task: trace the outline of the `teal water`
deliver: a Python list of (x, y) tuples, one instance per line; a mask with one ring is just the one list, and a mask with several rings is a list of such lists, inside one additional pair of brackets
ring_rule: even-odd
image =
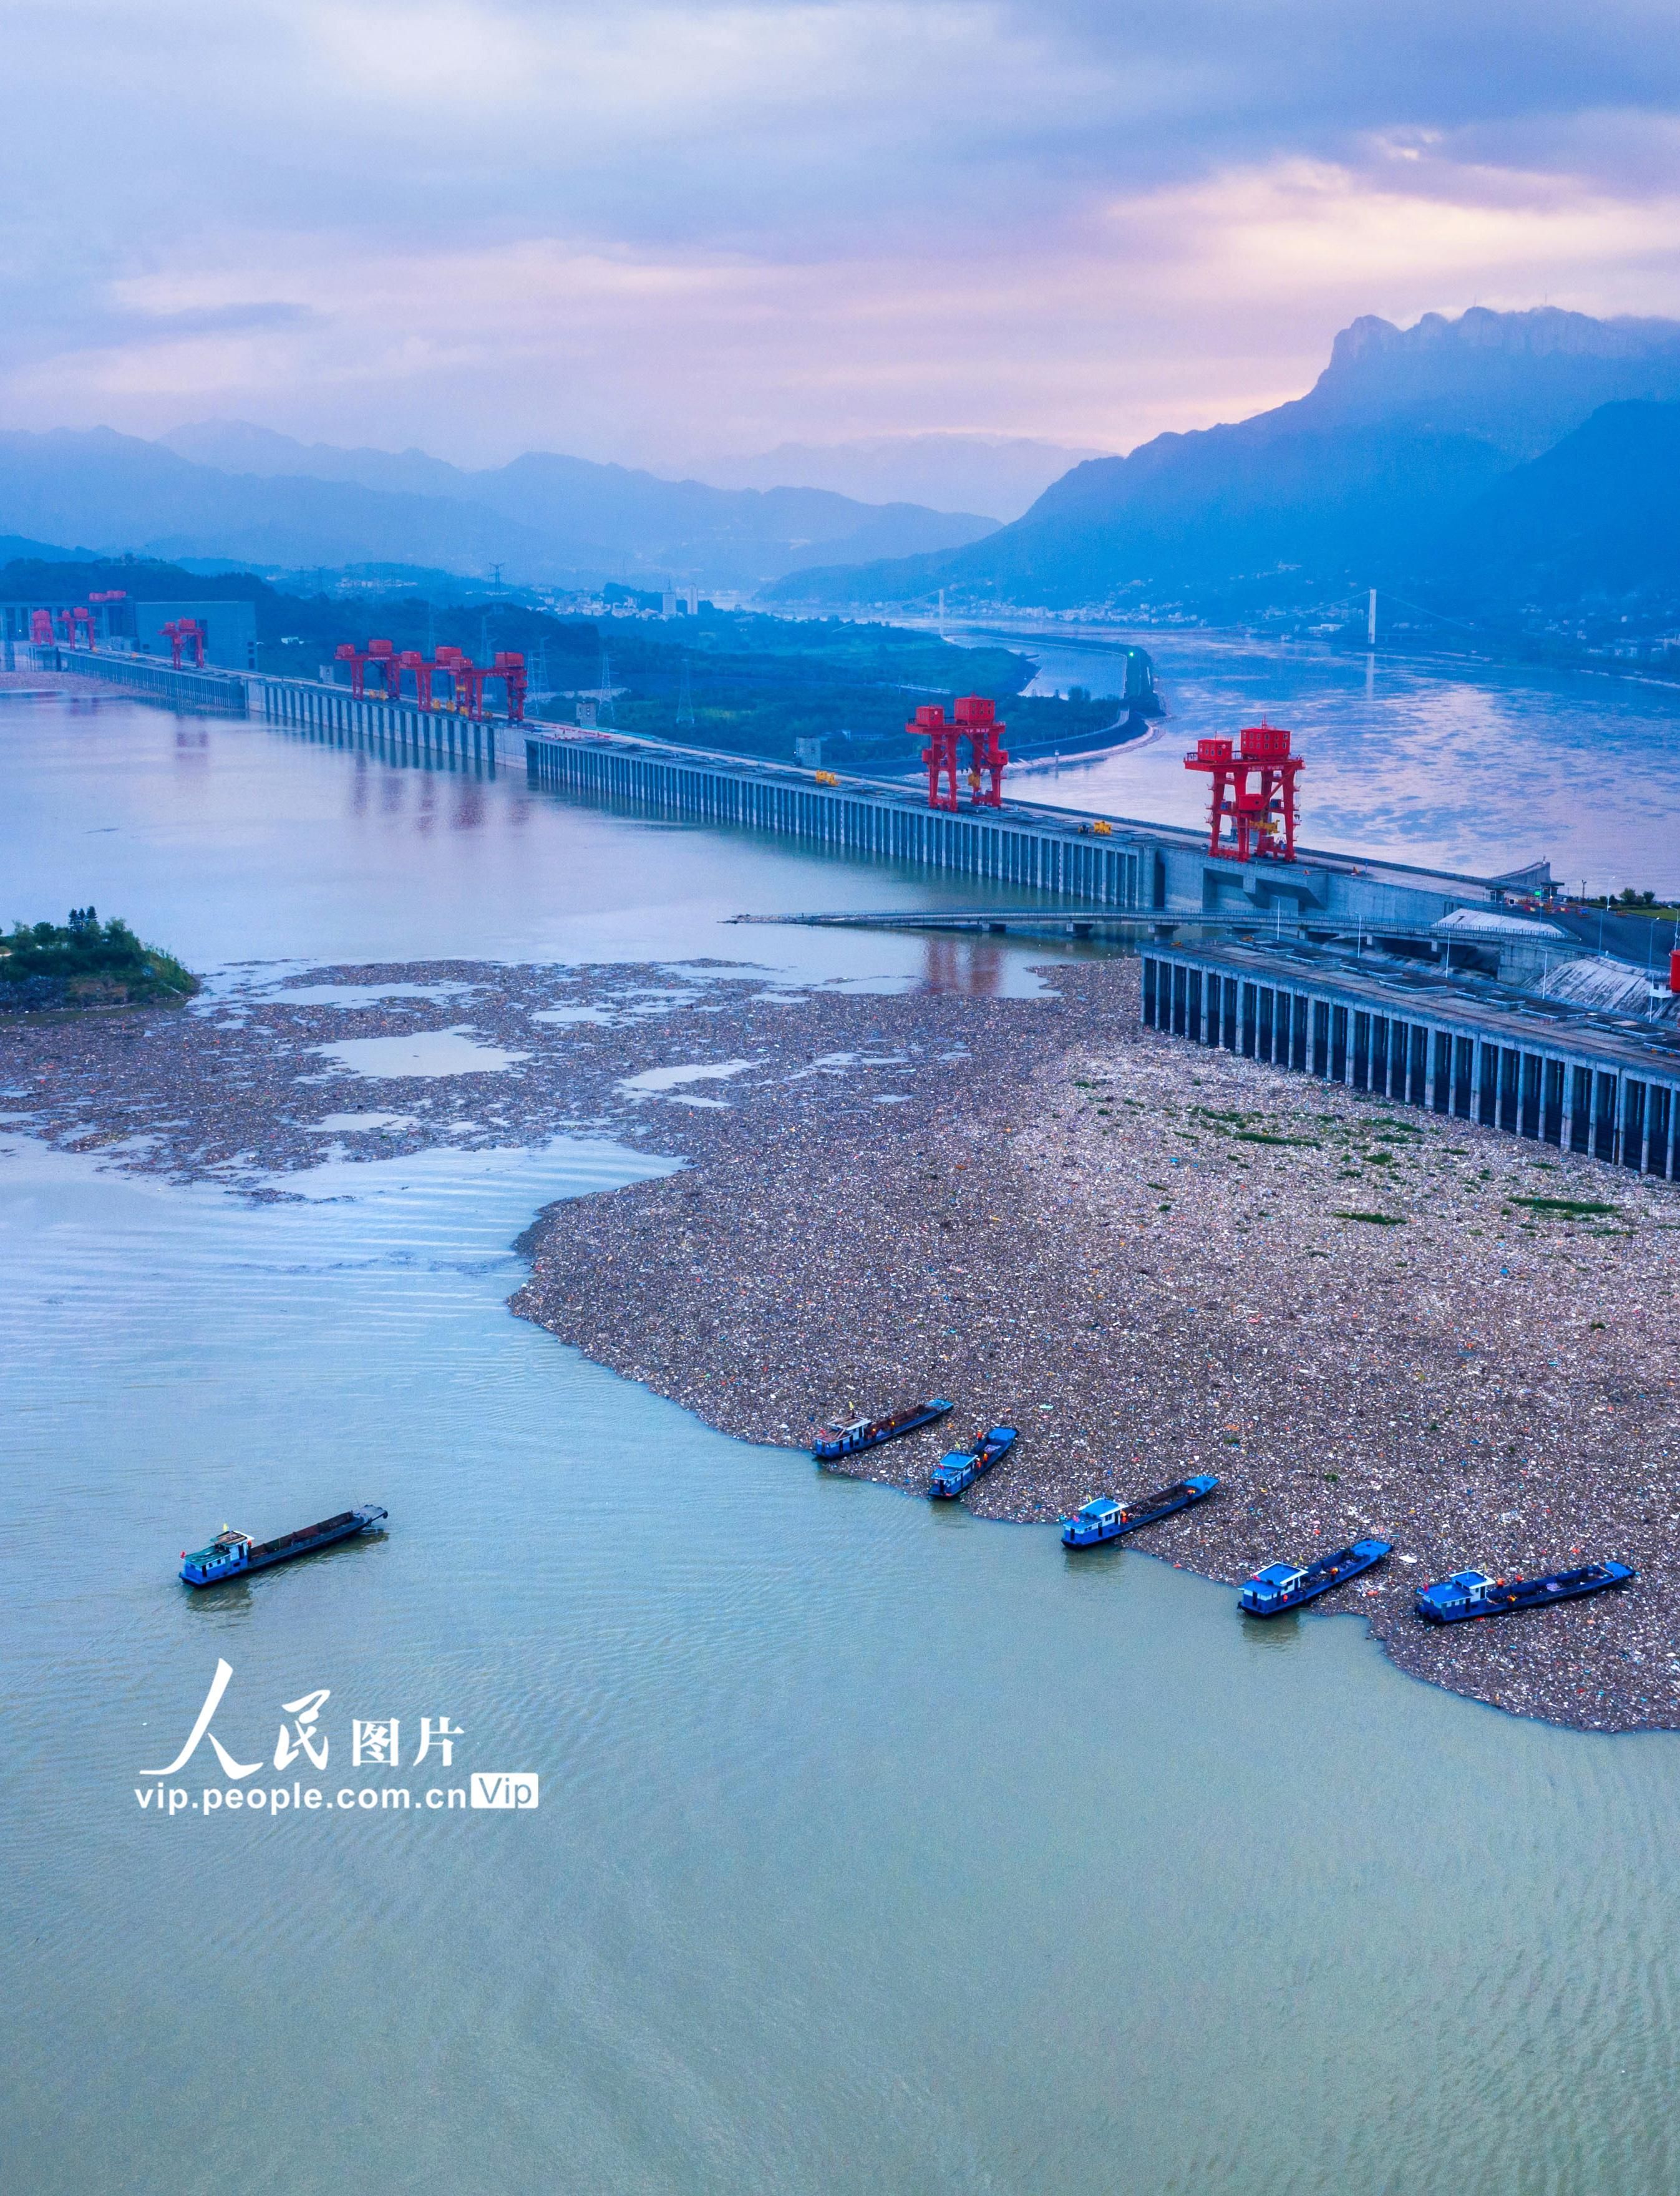
[[(985, 1526), (722, 1437), (507, 1315), (514, 1236), (546, 1200), (632, 1179), (658, 1162), (590, 1143), (330, 1169), (281, 1205), (128, 1179), (11, 1133), (0, 1166), (0, 1397), (8, 1494), (0, 1518), (9, 1766), (0, 1848), (9, 1987), (0, 2007), (7, 2183), (39, 2196), (209, 2190), (1010, 2192), (1571, 2192), (1666, 2196), (1680, 2175), (1673, 2116), (1677, 1741), (1585, 1737), (1518, 1723), (1399, 1678), (1348, 1617), (1244, 1627), (1227, 1593), (1128, 1551), (1071, 1563), (1047, 1529)], [(909, 881), (539, 801), (500, 780), (453, 841), (436, 823), (470, 789), (244, 727), (211, 726), (203, 760), (179, 768), (173, 719), (107, 708), (103, 728), (53, 712), (0, 723), (12, 793), (5, 874), (31, 912), (83, 838), (129, 839), (72, 893), (131, 913), (199, 959), (603, 952), (616, 939), (673, 962), (731, 944), (708, 912), (766, 893), (904, 898)], [(234, 1672), (214, 1729), (259, 1787), (440, 1790), (473, 1770), (536, 1772), (537, 1811), (205, 1811), (190, 1801), (228, 1783), (201, 1748), (173, 1817), (136, 1804), (183, 1741), (220, 1657)], [(390, 1534), (197, 1598), (174, 1581), (175, 1553), (227, 1519), (273, 1532), (362, 1498), (388, 1504)], [(795, 980), (897, 983), (926, 977), (912, 943), (766, 933)], [(268, 1768), (283, 1704), (326, 1688), (327, 1770)], [(352, 1718), (401, 1721), (401, 1769), (349, 1767)], [(423, 1715), (460, 1729), (450, 1771), (409, 1767)], [(1031, 985), (1007, 960), (986, 981)]]
[[(1158, 629), (1134, 636), (1151, 650), (1169, 714), (1149, 744), (1089, 763), (1031, 772), (1018, 782), (1023, 798), (1198, 827), (1206, 820), (1207, 779), (1184, 770), (1184, 753), (1202, 735), (1229, 734), (1262, 714), (1292, 729), (1308, 763), (1300, 783), (1302, 843), (1491, 875), (1545, 857), (1572, 890), (1680, 889), (1674, 830), (1674, 770), (1680, 755), (1680, 685), (1596, 673), (1486, 668), (1470, 671), (1381, 654), (1370, 658), (1310, 643), (1269, 646), (1225, 635)], [(1078, 633), (1054, 628), (1025, 641), (1041, 663), (1033, 691), (1108, 691), (1116, 658)]]

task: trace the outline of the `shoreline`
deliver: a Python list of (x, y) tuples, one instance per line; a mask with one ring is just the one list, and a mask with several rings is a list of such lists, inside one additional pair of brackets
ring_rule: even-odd
[[(1136, 1549), (1230, 1586), (1270, 1560), (1304, 1559), (1370, 1531), (1396, 1542), (1389, 1563), (1313, 1604), (1310, 1614), (1358, 1613), (1403, 1670), (1510, 1712), (1596, 1731), (1680, 1727), (1680, 1586), (1672, 1413), (1680, 1384), (1680, 1202), (1671, 1187), (1163, 1037), (1137, 1024), (1135, 961), (1054, 962), (1042, 997), (801, 991), (735, 964), (563, 968), (445, 962), (262, 974), (182, 1007), (0, 1030), (5, 1124), (127, 1170), (217, 1183), (264, 1202), (296, 1195), (286, 1177), (325, 1159), (536, 1143), (560, 1133), (605, 1136), (688, 1162), (678, 1173), (545, 1208), (520, 1240), (532, 1265), (513, 1311), (730, 1434), (806, 1451), (812, 1421), (944, 1392), (958, 1404), (951, 1420), (839, 1466), (841, 1474), (921, 1492), (936, 1456), (981, 1422), (1015, 1422), (1017, 1451), (964, 1498), (979, 1517), (1048, 1524), (1096, 1494), (1131, 1494), (1200, 1468), (1221, 1477), (1217, 1495), (1139, 1536)], [(1623, 1557), (1641, 1572), (1631, 1588), (1535, 1615), (1436, 1630), (1411, 1615), (1414, 1586), (1467, 1565), (1531, 1574), (1593, 1556)], [(1109, 1564), (1123, 1546), (1068, 1557)]]
[(1279, 633), (1243, 623), (1219, 623), (1198, 620), (1156, 625), (1117, 617), (1111, 624), (1032, 621), (1029, 615), (1018, 623), (983, 626), (953, 611), (945, 624), (1017, 644), (1035, 639), (1057, 645), (1113, 651), (1129, 644), (1150, 650), (1179, 635), (1249, 647), (1323, 650), (1336, 657), (1355, 660), (1371, 654), (1403, 662), (1440, 663), (1504, 672), (1584, 673), (1646, 684), (1660, 691), (1680, 691), (1680, 669), (1666, 670), (1650, 662), (1544, 651), (1544, 636), (1536, 636), (1534, 648), (1492, 644), (1485, 649), (1385, 635), (1372, 651), (1363, 642), (1309, 631)]

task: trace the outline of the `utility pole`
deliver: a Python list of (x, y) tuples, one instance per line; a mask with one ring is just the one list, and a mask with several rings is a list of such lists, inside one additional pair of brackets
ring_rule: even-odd
[(1374, 650), (1377, 638), (1377, 592), (1374, 587), (1368, 592), (1367, 644), (1368, 649)]

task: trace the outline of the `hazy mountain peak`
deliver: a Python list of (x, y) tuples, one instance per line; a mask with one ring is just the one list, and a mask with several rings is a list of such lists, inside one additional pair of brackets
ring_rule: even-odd
[(1084, 460), (1106, 453), (1024, 436), (943, 431), (875, 436), (827, 444), (784, 442), (766, 453), (711, 460), (693, 468), (699, 477), (721, 488), (801, 488), (823, 489), (867, 501), (916, 503), (943, 511), (987, 512), (1006, 520), (1019, 516), (1055, 480)]
[(159, 439), (164, 447), (190, 461), (229, 473), (266, 478), (299, 477), (360, 485), (387, 492), (464, 496), (471, 494), (471, 477), (453, 465), (413, 448), (396, 454), (368, 447), (344, 448), (303, 441), (245, 420), (211, 420), (179, 427)]
[(1403, 329), (1377, 315), (1362, 315), (1335, 336), (1331, 361), (1319, 384), (1377, 357), (1418, 361), (1429, 356), (1493, 352), (1526, 358), (1562, 355), (1608, 359), (1641, 358), (1680, 346), (1680, 321), (1625, 316), (1606, 320), (1565, 309), (1544, 306), (1507, 312), (1475, 306), (1454, 319), (1436, 312), (1424, 314), (1412, 327)]
[(471, 473), (427, 454), (309, 445), (250, 423), (218, 421), (178, 430), (162, 444), (99, 430), (0, 433), (0, 510), (9, 529), (43, 540), (81, 540), (170, 557), (224, 558), (266, 568), (366, 563), (422, 564), (459, 573), (485, 573), (499, 564), (516, 580), (690, 579), (708, 588), (749, 588), (821, 549), (840, 562), (935, 550), (971, 540), (992, 529), (987, 518), (905, 506), (874, 507), (823, 491), (731, 492), (553, 454), (531, 453), (504, 467)]
[(157, 438), (164, 446), (193, 462), (212, 464), (221, 469), (262, 474), (297, 470), (294, 461), (305, 455), (305, 445), (297, 439), (251, 422), (240, 420), (211, 420), (184, 425)]
[(1365, 315), (1339, 333), (1330, 361), (1308, 396), (1229, 425), (1158, 436), (1126, 456), (1084, 463), (1049, 488), (1023, 518), (973, 546), (846, 574), (794, 573), (773, 592), (786, 599), (912, 600), (942, 585), (973, 598), (1063, 604), (1112, 600), (1129, 589), (1213, 598), (1273, 587), (1279, 572), (1360, 584), (1430, 565), (1458, 515), (1597, 416), (1565, 465), (1532, 466), (1533, 479), (1510, 506), (1511, 529), (1533, 530), (1561, 484), (1602, 462), (1616, 480), (1604, 510), (1628, 504), (1641, 468), (1671, 484), (1669, 419), (1650, 407), (1680, 403), (1680, 323), (1660, 320), (1614, 321), (1542, 306), (1531, 311), (1426, 315), (1410, 328)]
[(1606, 402), (1680, 398), (1680, 322), (1657, 319), (1602, 319), (1551, 306), (1503, 313), (1478, 306), (1454, 318), (1431, 312), (1406, 329), (1375, 315), (1362, 316), (1336, 334), (1328, 365), (1307, 397), (1265, 418), (1284, 423), (1410, 421), (1481, 437), (1514, 458), (1536, 456)]

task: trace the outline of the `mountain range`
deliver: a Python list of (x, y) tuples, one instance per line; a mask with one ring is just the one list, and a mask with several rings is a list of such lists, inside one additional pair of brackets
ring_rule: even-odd
[(1680, 322), (1476, 309), (1452, 320), (1430, 314), (1407, 329), (1366, 316), (1337, 335), (1327, 367), (1305, 396), (1232, 425), (1158, 436), (1124, 456), (1088, 457), (1059, 473), (1011, 523), (909, 500), (869, 502), (817, 480), (950, 485), (959, 478), (1019, 496), (1072, 452), (1020, 439), (923, 435), (828, 447), (795, 445), (736, 465), (739, 475), (806, 474), (814, 484), (722, 485), (536, 452), (496, 468), (469, 470), (424, 454), (309, 444), (245, 422), (202, 422), (151, 442), (106, 430), (0, 434), (0, 540), (62, 541), (176, 559), (225, 559), (274, 570), (397, 565), (557, 585), (691, 582), (782, 605), (916, 605), (944, 591), (949, 608), (1108, 606), (1123, 612), (1175, 609), (1217, 621), (1376, 587), (1421, 594), (1450, 612), (1590, 604), (1680, 610)]
[(484, 574), (499, 563), (510, 580), (593, 586), (610, 578), (658, 585), (669, 577), (715, 589), (751, 590), (819, 554), (840, 563), (947, 548), (994, 529), (985, 515), (941, 512), (910, 504), (872, 505), (819, 488), (728, 489), (551, 454), (528, 454), (500, 468), (469, 471), (414, 450), (400, 454), (308, 444), (243, 423), (210, 423), (153, 442), (106, 429), (0, 434), (0, 530), (165, 558), (224, 558), (278, 569), (400, 562)]
[(1080, 462), (1105, 454), (1099, 450), (1021, 437), (986, 436), (952, 431), (883, 436), (823, 445), (788, 442), (759, 454), (696, 462), (690, 470), (696, 477), (720, 487), (769, 488), (783, 485), (820, 488), (872, 502), (909, 501), (940, 510), (988, 512), (1000, 523), (1021, 516), (1049, 485)]
[(798, 572), (765, 592), (767, 600), (901, 604), (928, 599), (941, 587), (950, 601), (1054, 606), (1261, 597), (1277, 589), (1440, 579), (1486, 598), (1661, 584), (1675, 566), (1671, 529), (1642, 522), (1618, 539), (1624, 515), (1653, 511), (1678, 488), (1671, 407), (1680, 402), (1680, 323), (1655, 320), (1602, 321), (1550, 308), (1513, 314), (1475, 309), (1453, 321), (1431, 314), (1407, 330), (1368, 316), (1337, 335), (1329, 365), (1306, 396), (1233, 425), (1157, 437), (1125, 456), (1088, 460), (1049, 487), (1020, 519), (966, 546), (873, 564)]

